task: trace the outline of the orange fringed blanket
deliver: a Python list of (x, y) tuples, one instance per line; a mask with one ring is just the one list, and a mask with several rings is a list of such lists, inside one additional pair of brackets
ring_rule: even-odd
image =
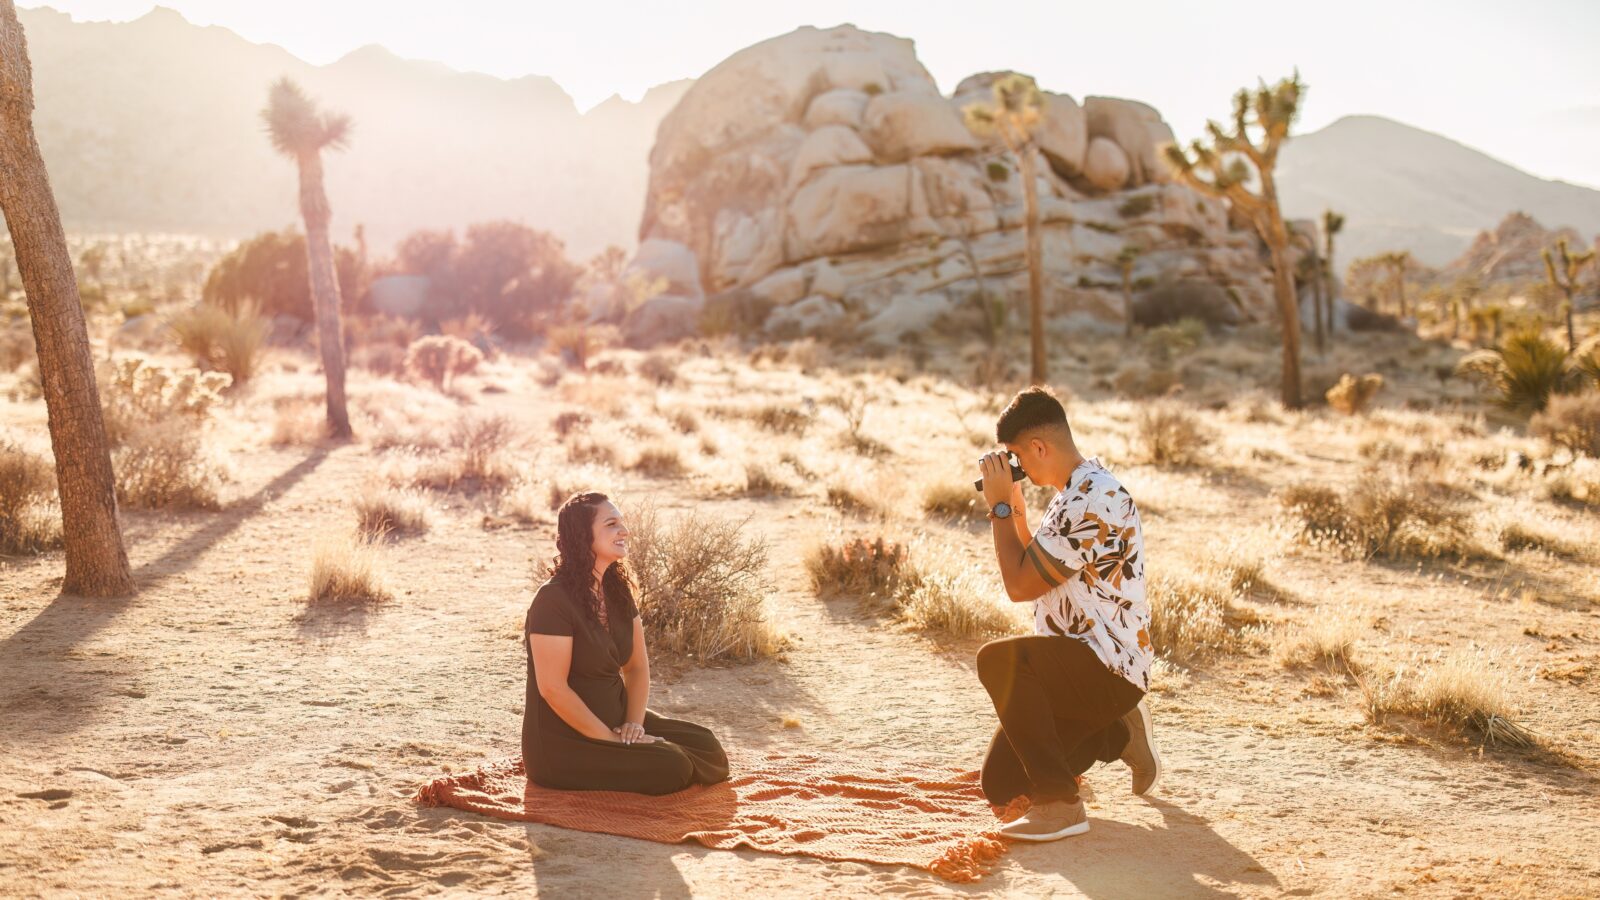
[(526, 783), (520, 758), (436, 780), (419, 790), (416, 800), (423, 805), (452, 807), (496, 817), (671, 843), (694, 841), (713, 849), (745, 848), (825, 859), (920, 867), (951, 881), (976, 881), (1006, 850), (995, 829), (997, 821), (979, 788), (977, 773), (921, 764), (868, 765), (830, 759), (736, 752), (732, 757), (733, 775), (728, 782), (657, 797), (629, 793), (558, 791)]

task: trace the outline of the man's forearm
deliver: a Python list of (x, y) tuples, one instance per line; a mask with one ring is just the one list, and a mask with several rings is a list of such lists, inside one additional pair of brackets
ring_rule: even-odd
[[(992, 523), (992, 532), (999, 568), (1009, 598), (1015, 602), (1020, 602), (1015, 590), (1016, 578), (1024, 564), (1025, 543), (1019, 532), (1025, 531), (1025, 524), (1021, 528), (1005, 519), (994, 519)], [(1019, 598), (1025, 600), (1031, 598)]]

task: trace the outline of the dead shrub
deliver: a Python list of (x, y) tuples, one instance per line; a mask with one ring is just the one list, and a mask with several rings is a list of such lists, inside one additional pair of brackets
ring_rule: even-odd
[(56, 481), (53, 463), (44, 457), (30, 452), (15, 444), (0, 438), (0, 553), (10, 555), (35, 554), (59, 547), (63, 538), (60, 512), (56, 497)]
[(200, 371), (192, 368), (176, 370), (153, 364), (139, 356), (126, 356), (107, 363), (99, 373), (104, 417), (109, 440), (113, 445), (123, 442), (133, 432), (146, 426), (182, 421), (197, 431), (207, 422), (213, 409), (222, 402), (221, 392), (231, 383), (231, 377), (225, 373)]
[(414, 535), (427, 532), (431, 526), (432, 514), (426, 498), (418, 491), (384, 486), (368, 486), (356, 500), (357, 533), (366, 540), (374, 540), (391, 534)]
[(1577, 453), (1600, 459), (1600, 390), (1592, 390), (1580, 395), (1553, 395), (1544, 410), (1531, 418), (1529, 432)]
[(406, 352), (404, 368), (414, 376), (431, 382), (438, 391), (445, 392), (453, 378), (474, 372), (483, 361), (483, 355), (477, 348), (459, 338), (446, 335), (435, 335), (421, 338), (413, 342)]
[(1236, 596), (1229, 573), (1213, 567), (1202, 567), (1193, 571), (1170, 575), (1154, 575), (1147, 583), (1147, 597), (1151, 614), (1149, 637), (1155, 652), (1171, 661), (1180, 663), (1201, 659), (1214, 653), (1232, 650), (1237, 646), (1238, 634), (1229, 624), (1229, 609)]
[(131, 433), (111, 452), (119, 502), (129, 507), (155, 509), (159, 508), (220, 509), (225, 470), (207, 446), (202, 435), (183, 421), (146, 425)]
[(551, 498), (550, 486), (533, 481), (519, 480), (506, 489), (499, 497), (496, 508), (500, 516), (524, 524), (548, 524), (554, 521), (548, 514), (548, 510), (558, 508), (565, 497)]
[(745, 464), (745, 477), (744, 494), (748, 496), (785, 496), (793, 493), (793, 487), (767, 466), (755, 462)]
[(826, 503), (846, 513), (863, 516), (887, 517), (889, 513), (888, 507), (879, 496), (870, 492), (865, 488), (840, 478), (828, 484), (825, 493)]
[(557, 436), (564, 439), (574, 433), (588, 428), (592, 423), (592, 417), (584, 411), (564, 411), (556, 416), (552, 423), (552, 427)]
[(1533, 735), (1515, 721), (1517, 709), (1512, 700), (1514, 676), (1511, 665), (1498, 655), (1477, 647), (1416, 656), (1406, 663), (1361, 679), (1368, 721), (1381, 726), (1392, 715), (1406, 715), (1476, 734), (1487, 744), (1526, 748), (1534, 743)]
[(574, 464), (602, 466), (610, 468), (619, 468), (619, 455), (614, 445), (599, 438), (582, 437), (567, 445), (567, 459)]
[(665, 413), (667, 420), (677, 432), (684, 434), (694, 434), (700, 430), (700, 421), (690, 409), (678, 408)]
[(640, 376), (660, 386), (670, 386), (676, 384), (679, 378), (678, 369), (680, 361), (678, 357), (661, 351), (654, 351), (645, 355), (639, 360), (637, 370)]
[(314, 552), (310, 574), (308, 600), (313, 603), (371, 603), (389, 600), (392, 596), (382, 582), (380, 549), (377, 544), (361, 540), (352, 535), (324, 536), (318, 542)]
[(485, 415), (464, 415), (457, 420), (451, 430), (450, 446), (457, 452), (459, 480), (474, 479), (484, 486), (502, 485), (512, 478), (511, 466), (505, 451), (519, 438), (519, 429), (508, 417), (500, 414)]
[(791, 434), (802, 438), (815, 419), (815, 414), (806, 409), (777, 404), (768, 404), (751, 411), (750, 418), (760, 427), (777, 434)]
[(316, 445), (327, 439), (327, 422), (321, 399), (302, 396), (276, 397), (273, 403), (274, 413), (274, 425), (268, 442), (275, 447)]
[(1181, 388), (1181, 381), (1177, 373), (1169, 368), (1150, 368), (1142, 365), (1122, 369), (1112, 378), (1112, 385), (1119, 395), (1132, 399), (1140, 399), (1170, 395)]
[(968, 566), (941, 566), (929, 569), (919, 564), (914, 575), (902, 584), (897, 600), (898, 616), (914, 628), (962, 638), (997, 638), (1027, 633), (1029, 628), (1014, 606), (1005, 602), (1003, 589)]
[(1345, 372), (1340, 377), (1338, 383), (1325, 392), (1325, 398), (1329, 406), (1336, 411), (1348, 416), (1353, 416), (1366, 411), (1384, 384), (1384, 380), (1381, 375), (1373, 373), (1356, 378)]
[(1361, 620), (1347, 609), (1325, 606), (1317, 609), (1306, 622), (1279, 631), (1274, 648), (1274, 658), (1285, 668), (1301, 668), (1319, 666), (1335, 670), (1356, 672), (1355, 649), (1362, 632)]
[(908, 550), (904, 544), (887, 540), (881, 536), (871, 541), (860, 537), (837, 543), (818, 544), (807, 553), (804, 564), (814, 592), (819, 596), (844, 596), (892, 598), (897, 594), (903, 581), (910, 573), (907, 566)]
[(1298, 519), (1302, 534), (1314, 540), (1326, 540), (1343, 546), (1360, 556), (1396, 559), (1428, 559), (1444, 557), (1487, 558), (1492, 555), (1472, 539), (1468, 518), (1438, 487), (1416, 480), (1391, 478), (1369, 473), (1345, 494), (1320, 485), (1300, 485), (1284, 491), (1279, 500)]
[(1175, 405), (1161, 404), (1141, 411), (1136, 423), (1137, 437), (1149, 462), (1158, 465), (1196, 465), (1202, 460), (1204, 452), (1212, 440), (1212, 435), (1193, 414)]
[(727, 659), (746, 659), (778, 654), (787, 645), (787, 638), (767, 620), (763, 599), (769, 588), (765, 575), (768, 550), (763, 538), (749, 533), (749, 519), (738, 521), (714, 519), (692, 511), (665, 521), (652, 506), (644, 505), (631, 513), (631, 565), (638, 578), (641, 614), (654, 648), (704, 663)]
[(1499, 533), (1500, 546), (1507, 551), (1538, 551), (1569, 559), (1580, 558), (1583, 554), (1582, 549), (1552, 534), (1520, 522), (1513, 522), (1503, 526)]

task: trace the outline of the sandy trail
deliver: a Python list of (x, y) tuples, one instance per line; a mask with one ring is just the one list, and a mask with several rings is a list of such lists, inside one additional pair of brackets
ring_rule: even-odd
[[(423, 780), (517, 752), (524, 670), (518, 639), (534, 561), (550, 552), (549, 527), (484, 531), (476, 501), (447, 495), (431, 533), (392, 544), (386, 566), (395, 601), (368, 611), (308, 615), (302, 598), (313, 536), (349, 525), (348, 501), (375, 463), (367, 448), (241, 452), (237, 499), (222, 513), (128, 515), (128, 543), (143, 593), (126, 603), (57, 599), (59, 557), (8, 562), (0, 573), (0, 892), (27, 895), (544, 893), (551, 896), (846, 896), (874, 892), (928, 897), (983, 893), (1075, 897), (1591, 895), (1600, 891), (1600, 830), (1594, 777), (1576, 768), (1373, 733), (1346, 684), (1312, 692), (1304, 674), (1283, 671), (1258, 655), (1220, 659), (1151, 698), (1168, 771), (1153, 800), (1130, 797), (1120, 765), (1092, 771), (1091, 834), (1068, 842), (1017, 848), (979, 885), (950, 885), (919, 871), (641, 842), (413, 807), (407, 800)], [(971, 668), (975, 643), (938, 645), (848, 601), (812, 597), (800, 568), (804, 547), (839, 521), (809, 499), (701, 501), (694, 486), (627, 478), (630, 496), (654, 495), (667, 511), (694, 502), (712, 516), (754, 516), (772, 546), (773, 612), (799, 639), (783, 661), (659, 673), (653, 707), (711, 725), (726, 742), (756, 747), (980, 763), (993, 715)], [(1350, 565), (1309, 553), (1289, 553), (1273, 580), (1298, 598), (1355, 598), (1426, 646), (1471, 633), (1536, 654), (1551, 640), (1567, 653), (1593, 658), (1600, 614), (1579, 604), (1541, 606), (1538, 638), (1509, 603), (1485, 600), (1481, 575), (1444, 578), (1435, 570)], [(1272, 483), (1252, 477), (1143, 473), (1152, 487), (1151, 556), (1210, 539), (1230, 523), (1217, 498), (1261, 505)], [(1600, 705), (1582, 681), (1533, 683), (1531, 725), (1591, 759), (1600, 757)], [(985, 537), (970, 532), (975, 561)], [(1141, 469), (1125, 478), (1138, 496)]]

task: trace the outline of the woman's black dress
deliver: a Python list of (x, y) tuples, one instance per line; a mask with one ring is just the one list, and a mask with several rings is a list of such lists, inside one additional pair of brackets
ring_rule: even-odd
[[(728, 778), (728, 759), (714, 735), (706, 728), (686, 722), (663, 718), (647, 711), (643, 725), (646, 733), (665, 740), (652, 743), (626, 744), (589, 739), (570, 727), (539, 694), (530, 647), (527, 651), (528, 661), (522, 749), (528, 779), (544, 787), (573, 790), (607, 790), (654, 794), (670, 793), (698, 783), (717, 783)], [(563, 587), (552, 581), (540, 586), (527, 613), (524, 633), (567, 636), (574, 638), (568, 685), (609, 729), (619, 727), (626, 719), (627, 697), (620, 667), (633, 653), (633, 618), (639, 613), (631, 605), (625, 616), (612, 615), (609, 627), (601, 626), (579, 608)]]

